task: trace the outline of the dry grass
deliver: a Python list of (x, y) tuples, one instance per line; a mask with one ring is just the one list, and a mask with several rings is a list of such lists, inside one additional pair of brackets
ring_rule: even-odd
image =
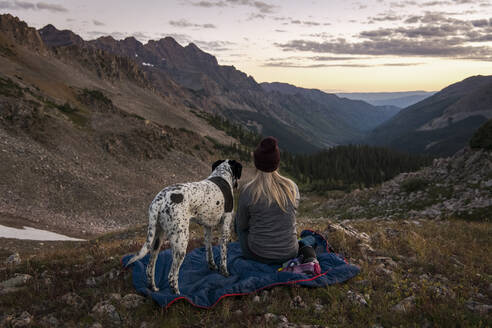
[[(286, 316), (289, 322), (330, 326), (370, 327), (377, 324), (386, 327), (418, 327), (423, 326), (456, 327), (486, 327), (492, 324), (491, 315), (470, 312), (465, 305), (466, 300), (480, 292), (490, 302), (492, 294), (489, 286), (492, 281), (492, 260), (490, 256), (492, 228), (490, 223), (455, 221), (422, 221), (418, 224), (401, 222), (375, 221), (358, 221), (350, 224), (357, 230), (367, 232), (371, 237), (375, 253), (365, 260), (359, 248), (358, 241), (339, 232), (328, 233), (326, 237), (335, 249), (345, 254), (350, 261), (361, 265), (362, 273), (347, 283), (316, 289), (289, 287), (274, 288), (258, 302), (253, 302), (253, 295), (224, 299), (212, 310), (197, 309), (183, 301), (178, 302), (165, 311), (150, 300), (133, 310), (124, 309), (118, 302), (114, 303), (123, 320), (123, 326), (137, 327), (144, 321), (151, 327), (273, 327), (278, 323), (267, 322), (263, 316), (267, 312)], [(119, 270), (121, 256), (139, 249), (144, 240), (144, 227), (120, 233), (109, 234), (85, 244), (68, 244), (63, 248), (44, 250), (14, 269), (7, 269), (0, 272), (1, 281), (8, 278), (15, 272), (31, 274), (34, 278), (27, 290), (2, 296), (0, 300), (0, 313), (19, 315), (24, 309), (38, 319), (51, 313), (68, 327), (88, 327), (96, 320), (90, 315), (93, 305), (107, 299), (111, 293), (127, 294), (133, 292), (130, 273), (124, 271), (114, 279), (105, 279), (94, 288), (86, 286), (85, 281), (90, 276), (99, 276), (112, 270)], [(85, 301), (85, 305), (79, 309), (64, 304), (59, 297), (69, 292), (77, 292)], [(415, 295), (415, 307), (406, 313), (397, 313), (391, 308), (404, 298)], [(347, 296), (348, 290), (363, 294), (369, 305), (363, 306), (353, 302)], [(384, 266), (393, 272), (388, 275), (381, 272), (381, 262), (373, 258), (377, 256), (390, 257), (396, 264)], [(303, 308), (291, 308), (289, 301), (299, 294), (307, 306)], [(52, 284), (46, 284), (42, 275), (45, 270), (52, 279)], [(319, 312), (313, 311), (316, 303), (323, 304), (323, 310)], [(191, 247), (198, 247), (201, 241), (195, 238)], [(326, 223), (320, 222), (317, 228), (325, 231)], [(109, 321), (99, 321), (106, 326), (112, 326)], [(439, 296), (439, 290), (446, 290)]]

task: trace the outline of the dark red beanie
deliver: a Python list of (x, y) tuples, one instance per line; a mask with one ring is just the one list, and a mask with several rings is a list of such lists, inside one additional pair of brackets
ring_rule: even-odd
[(273, 137), (266, 137), (260, 142), (258, 146), (254, 152), (254, 163), (256, 168), (262, 171), (267, 172), (273, 172), (278, 168), (280, 160), (280, 153), (277, 140)]

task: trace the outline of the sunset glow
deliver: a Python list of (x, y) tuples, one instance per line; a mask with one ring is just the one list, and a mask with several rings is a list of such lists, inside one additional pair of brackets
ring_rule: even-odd
[(38, 29), (50, 23), (59, 29), (70, 29), (87, 40), (110, 34), (117, 39), (133, 36), (142, 42), (167, 36), (174, 37), (182, 46), (194, 41), (202, 50), (215, 55), (221, 65), (232, 65), (250, 75), (258, 82), (285, 82), (308, 88), (316, 88), (330, 92), (436, 90), (473, 75), (492, 75), (492, 2), (487, 0), (403, 1), (374, 0), (368, 1), (309, 1), (287, 0), (278, 1), (216, 0), (123, 1), (119, 0), (92, 1), (0, 1), (0, 12), (13, 14)]

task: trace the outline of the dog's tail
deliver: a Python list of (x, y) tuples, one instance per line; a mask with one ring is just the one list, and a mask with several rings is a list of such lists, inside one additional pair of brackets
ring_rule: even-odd
[(125, 268), (129, 266), (136, 261), (141, 259), (147, 255), (152, 247), (156, 238), (156, 228), (159, 223), (157, 221), (157, 211), (151, 208), (149, 211), (149, 223), (146, 241), (138, 253), (134, 256), (126, 263)]

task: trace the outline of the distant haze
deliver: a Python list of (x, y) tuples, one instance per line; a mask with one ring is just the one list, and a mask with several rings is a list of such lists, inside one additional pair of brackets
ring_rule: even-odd
[(337, 96), (354, 100), (362, 100), (376, 106), (395, 106), (400, 108), (404, 108), (412, 105), (434, 94), (436, 92), (416, 91), (407, 91), (405, 92), (382, 92), (360, 93), (337, 93)]
[(421, 90), (440, 90), (445, 86), (473, 75), (492, 75), (492, 49), (490, 36), (492, 32), (492, 2), (488, 0), (445, 1), (361, 0), (336, 1), (316, 0), (305, 1), (291, 0), (180, 0), (152, 1), (106, 0), (102, 1), (48, 0), (41, 2), (30, 0), (0, 0), (0, 13), (12, 13), (38, 29), (50, 23), (61, 29), (69, 29), (87, 39), (94, 39), (104, 35), (111, 35), (117, 39), (133, 36), (143, 42), (171, 36), (183, 45), (193, 42), (202, 49), (216, 56), (222, 65), (232, 65), (252, 76), (259, 82), (284, 82), (308, 88), (346, 92), (367, 92)]

